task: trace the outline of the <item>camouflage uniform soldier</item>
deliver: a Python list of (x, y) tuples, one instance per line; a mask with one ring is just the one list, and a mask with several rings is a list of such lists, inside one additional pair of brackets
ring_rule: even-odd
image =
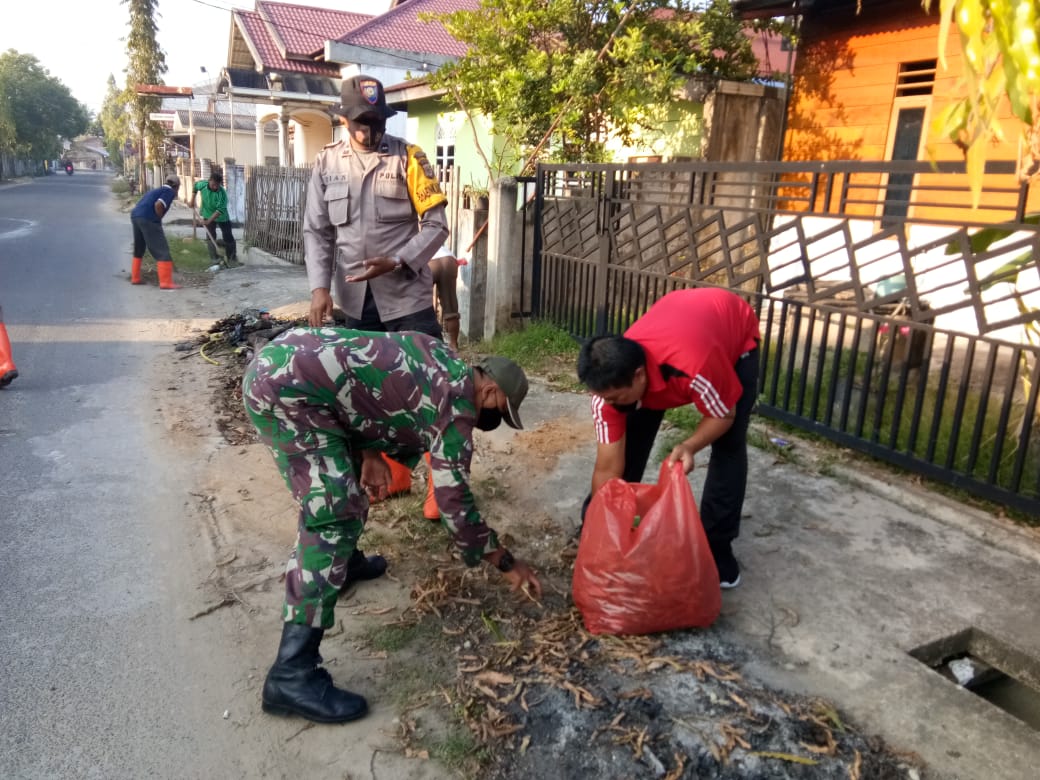
[(413, 466), (422, 453), (429, 451), (438, 502), (465, 564), (474, 566), (484, 559), (500, 569), (514, 590), (529, 586), (540, 595), (540, 584), (531, 569), (500, 546), (496, 533), (483, 522), (468, 486), (473, 428), (492, 429), (504, 418), (511, 427), (521, 428), (518, 409), (527, 392), (527, 378), (516, 363), (492, 356), (470, 369), (441, 341), (422, 334), (382, 334), (334, 328), (299, 328), (288, 331), (262, 349), (247, 369), (242, 383), (245, 407), (262, 440), (270, 447), (279, 469), (300, 507), (297, 547), (287, 567), (283, 631), (278, 657), (265, 682), (262, 699), (264, 711), (283, 715), (296, 714), (316, 722), (345, 722), (365, 715), (368, 706), (363, 697), (334, 687), (328, 672), (319, 667), (318, 647), (325, 629), (333, 625), (337, 594), (350, 579), (351, 558), (367, 517), (369, 500), (386, 497), (391, 472), (381, 456), (382, 452)]
[[(318, 153), (308, 187), (303, 229), (305, 259), (312, 296), (309, 317), (311, 327), (321, 327), (332, 314), (333, 298), (346, 315), (346, 327), (369, 331), (416, 331), (439, 338), (443, 335), (430, 296), (432, 277), (429, 261), (448, 235), (444, 196), (429, 160), (421, 148), (385, 132), (386, 120), (397, 113), (387, 105), (383, 83), (369, 76), (360, 75), (342, 80), (341, 103), (332, 109), (346, 129), (346, 138), (328, 145)], [(411, 470), (390, 459), (396, 491), (411, 489)], [(370, 580), (385, 572), (385, 561), (372, 555), (360, 576)], [(431, 481), (427, 481), (427, 516), (439, 520)]]

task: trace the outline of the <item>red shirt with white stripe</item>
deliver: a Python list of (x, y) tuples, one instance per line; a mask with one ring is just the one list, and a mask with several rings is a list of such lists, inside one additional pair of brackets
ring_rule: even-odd
[[(693, 403), (704, 416), (726, 417), (744, 391), (734, 368), (742, 355), (756, 347), (760, 335), (757, 317), (750, 305), (734, 293), (722, 288), (695, 288), (672, 292), (662, 297), (625, 332), (624, 336), (639, 343), (646, 354), (647, 389), (639, 404), (643, 408), (663, 410)], [(625, 433), (627, 415), (594, 394), (592, 404), (597, 441), (604, 444), (618, 441)]]

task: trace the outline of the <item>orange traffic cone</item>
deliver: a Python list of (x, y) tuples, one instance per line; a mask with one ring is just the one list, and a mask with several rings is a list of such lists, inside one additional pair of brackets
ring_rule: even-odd
[(173, 261), (156, 261), (157, 268), (160, 285), (160, 289), (167, 290), (179, 289), (182, 287), (173, 281)]
[(391, 483), (389, 491), (390, 496), (410, 492), (412, 483), (411, 469), (382, 453), (383, 459), (391, 469)]
[(434, 490), (434, 483), (432, 477), (432, 470), (430, 454), (427, 451), (425, 458), (428, 468), (427, 483), (427, 492), (423, 508), (423, 513), (425, 518), (434, 522), (440, 521), (441, 515), (436, 500)]
[(4, 387), (19, 376), (12, 358), (10, 343), (2, 317), (2, 309), (0, 309), (0, 387)]
[(141, 257), (132, 257), (131, 284), (138, 285), (143, 283), (141, 275), (142, 259)]

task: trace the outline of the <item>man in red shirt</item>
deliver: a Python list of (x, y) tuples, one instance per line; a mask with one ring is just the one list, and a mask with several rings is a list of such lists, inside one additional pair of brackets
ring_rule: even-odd
[(738, 535), (747, 477), (746, 431), (758, 390), (758, 319), (753, 309), (733, 292), (719, 288), (697, 288), (671, 292), (660, 299), (622, 335), (593, 338), (582, 347), (578, 360), (578, 378), (593, 392), (592, 407), (598, 446), (590, 493), (582, 509), (582, 520), (592, 496), (610, 478), (620, 477), (629, 482), (640, 482), (665, 410), (693, 403), (703, 417), (691, 436), (673, 448), (667, 461), (682, 463), (686, 474), (693, 470), (695, 453), (710, 445), (711, 453), (700, 503), (700, 514), (724, 589), (738, 586), (741, 572), (730, 545)]

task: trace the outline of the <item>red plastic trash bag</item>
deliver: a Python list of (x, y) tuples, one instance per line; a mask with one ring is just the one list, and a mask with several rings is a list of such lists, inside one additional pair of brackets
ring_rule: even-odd
[(628, 483), (618, 478), (607, 481), (594, 496), (587, 511), (576, 561), (572, 586), (573, 598), (584, 619), (585, 627), (593, 634), (644, 634), (688, 627), (705, 627), (714, 622), (720, 612), (721, 598), (718, 574), (689, 484), (679, 462), (670, 467), (662, 465), (657, 484)]

